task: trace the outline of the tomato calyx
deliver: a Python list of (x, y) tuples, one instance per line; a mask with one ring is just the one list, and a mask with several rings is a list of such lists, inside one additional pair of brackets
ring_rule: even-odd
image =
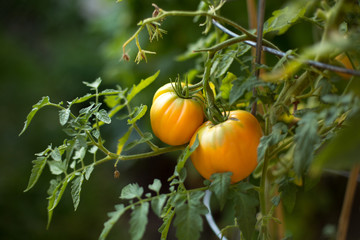
[(196, 95), (196, 94), (202, 90), (202, 84), (201, 82), (193, 85), (190, 85), (188, 82), (188, 78), (186, 77), (184, 82), (181, 81), (179, 76), (174, 80), (176, 81), (172, 81), (170, 78), (170, 82), (172, 86), (174, 91), (177, 95), (178, 97), (186, 99), (196, 98), (198, 100), (203, 101), (203, 99), (202, 99)]
[(220, 105), (220, 109), (217, 105), (212, 105), (214, 106), (208, 106), (206, 109), (205, 114), (206, 118), (210, 121), (215, 125), (219, 124), (228, 120), (229, 119), (230, 111), (226, 110), (224, 106), (222, 105)]

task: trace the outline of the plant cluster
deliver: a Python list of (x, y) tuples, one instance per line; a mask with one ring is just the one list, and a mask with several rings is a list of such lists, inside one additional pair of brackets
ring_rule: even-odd
[[(354, 124), (359, 117), (358, 79), (354, 80), (359, 74), (358, 69), (360, 38), (359, 5), (353, 1), (346, 0), (330, 1), (295, 1), (288, 3), (286, 7), (273, 12), (273, 16), (266, 20), (262, 28), (263, 37), (221, 15), (221, 8), (231, 2), (202, 0), (197, 11), (167, 11), (154, 4), (154, 11), (152, 16), (138, 23), (139, 28), (123, 45), (123, 60), (131, 60), (126, 48), (130, 42), (135, 41), (138, 51), (135, 62), (150, 61), (148, 54), (155, 54), (140, 47), (139, 35), (145, 28), (148, 32), (150, 41), (162, 39), (167, 32), (162, 27), (162, 22), (171, 20), (172, 16), (190, 17), (197, 21), (203, 19), (204, 36), (190, 46), (188, 51), (177, 58), (182, 61), (196, 58), (196, 66), (187, 72), (184, 83), (179, 78), (159, 89), (155, 94), (150, 112), (151, 123), (154, 135), (170, 146), (160, 147), (155, 144), (153, 134), (139, 128), (138, 121), (146, 117), (148, 106), (144, 105), (133, 107), (132, 102), (140, 92), (156, 80), (159, 75), (159, 71), (128, 89), (121, 88), (100, 90), (101, 79), (85, 84), (93, 92), (68, 102), (52, 103), (48, 97), (43, 97), (32, 109), (28, 115), (22, 133), (26, 130), (38, 110), (47, 106), (59, 108), (59, 122), (68, 136), (59, 147), (50, 145), (42, 152), (36, 154), (28, 185), (25, 191), (29, 191), (36, 183), (47, 165), (53, 177), (48, 190), (48, 226), (66, 188), (70, 188), (75, 211), (79, 205), (82, 186), (99, 164), (113, 162), (115, 169), (114, 176), (118, 179), (122, 161), (140, 159), (181, 150), (172, 174), (168, 179), (169, 188), (166, 192), (160, 188), (165, 184), (156, 178), (148, 187), (151, 192), (144, 193), (144, 188), (135, 183), (131, 183), (123, 188), (120, 197), (121, 201), (109, 215), (99, 239), (105, 239), (114, 225), (125, 212), (131, 212), (129, 231), (133, 240), (142, 239), (146, 228), (150, 208), (163, 222), (159, 229), (161, 239), (166, 239), (171, 225), (175, 226), (177, 239), (199, 239), (203, 226), (203, 218), (209, 211), (202, 201), (207, 192), (212, 192), (221, 210), (230, 202), (233, 207), (233, 224), (222, 227), (219, 238), (226, 236), (229, 229), (235, 228), (240, 230), (241, 239), (267, 239), (283, 237), (269, 225), (284, 222), (275, 210), (283, 207), (290, 213), (295, 205), (297, 191), (313, 187), (324, 168), (344, 169), (352, 167), (356, 161), (353, 156), (360, 139), (358, 126)], [(275, 43), (264, 38), (272, 34), (281, 35), (294, 25), (305, 21), (309, 22), (317, 29), (322, 31), (322, 38), (300, 53), (295, 50), (281, 52)], [(101, 127), (114, 121), (127, 121), (128, 129), (118, 141), (117, 150), (111, 151), (103, 138)], [(187, 169), (185, 164), (190, 157), (196, 168), (206, 179), (202, 187), (190, 189), (186, 186)], [(264, 50), (279, 55), (274, 65), (268, 65), (255, 56), (251, 46), (256, 46), (257, 52)], [(127, 155), (126, 151), (140, 144), (147, 144), (150, 151)], [(346, 149), (332, 148), (333, 145), (349, 138), (350, 133), (353, 139)], [(343, 53), (351, 64), (351, 69), (343, 67), (336, 57)], [(129, 143), (129, 136), (134, 130), (139, 138)], [(127, 109), (127, 115), (119, 117), (119, 111)], [(345, 78), (333, 71), (347, 73)], [(347, 156), (340, 164), (337, 157)], [(233, 28), (237, 33), (231, 32), (227, 27)], [(79, 111), (73, 110), (81, 106)]]

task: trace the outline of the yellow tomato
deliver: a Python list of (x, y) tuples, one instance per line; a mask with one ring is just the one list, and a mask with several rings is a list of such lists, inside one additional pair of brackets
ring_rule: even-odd
[(154, 133), (162, 142), (175, 146), (188, 143), (196, 130), (202, 124), (204, 120), (203, 104), (201, 101), (202, 97), (199, 93), (190, 98), (182, 98), (177, 95), (170, 83), (168, 83), (157, 90), (154, 96), (150, 114), (151, 125)]
[(192, 138), (190, 142), (190, 147), (194, 142), (197, 136), (198, 137), (199, 145), (195, 150), (190, 157), (196, 169), (204, 178), (209, 179), (213, 173), (232, 172), (231, 182), (234, 183), (244, 179), (245, 178), (250, 175), (257, 165), (257, 148), (263, 134), (260, 124), (254, 116), (248, 112), (240, 110), (236, 110), (231, 112), (229, 117), (226, 121), (216, 125), (209, 121), (205, 122), (197, 131)]

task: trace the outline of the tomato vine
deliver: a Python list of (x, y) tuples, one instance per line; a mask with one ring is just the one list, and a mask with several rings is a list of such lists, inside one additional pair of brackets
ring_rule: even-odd
[[(282, 224), (284, 220), (276, 211), (283, 205), (285, 210), (292, 211), (298, 189), (305, 188), (320, 177), (319, 173), (327, 166), (337, 166), (327, 145), (331, 139), (344, 138), (341, 130), (345, 123), (358, 130), (353, 121), (358, 119), (360, 106), (359, 94), (352, 90), (353, 79), (360, 75), (356, 64), (360, 58), (350, 42), (358, 39), (360, 22), (346, 22), (343, 17), (351, 6), (358, 11), (359, 6), (350, 1), (340, 0), (329, 5), (325, 0), (322, 4), (297, 2), (277, 11), (264, 23), (265, 1), (260, 1), (257, 35), (252, 31), (221, 15), (220, 10), (227, 1), (202, 1), (197, 11), (166, 11), (155, 4), (152, 16), (139, 22), (137, 30), (122, 46), (124, 60), (131, 60), (125, 49), (134, 41), (138, 51), (134, 62), (149, 61), (147, 54), (156, 54), (140, 46), (139, 35), (146, 28), (150, 42), (164, 37), (167, 31), (161, 28), (163, 22), (174, 16), (205, 18), (203, 33), (211, 36), (199, 42), (188, 57), (198, 57), (196, 72), (202, 79), (194, 84), (194, 78), (185, 77), (185, 84), (178, 77), (158, 90), (155, 94), (150, 111), (151, 125), (155, 136), (171, 146), (160, 147), (155, 144), (156, 138), (149, 132), (144, 132), (137, 123), (145, 119), (148, 107), (142, 104), (133, 108), (133, 99), (158, 78), (160, 71), (134, 85), (130, 90), (121, 88), (99, 91), (102, 79), (83, 83), (93, 92), (68, 102), (52, 103), (49, 97), (43, 97), (32, 109), (27, 118), (21, 134), (27, 129), (37, 111), (47, 106), (59, 109), (59, 121), (67, 136), (62, 145), (54, 147), (50, 145), (42, 152), (37, 154), (26, 191), (30, 190), (39, 179), (47, 164), (53, 177), (48, 192), (48, 228), (54, 212), (69, 183), (75, 211), (79, 205), (82, 185), (90, 176), (96, 166), (110, 161), (114, 162), (114, 176), (121, 179), (119, 170), (122, 161), (146, 158), (181, 150), (172, 174), (168, 179), (169, 188), (166, 194), (160, 191), (163, 184), (157, 178), (147, 188), (152, 192), (144, 194), (144, 188), (136, 183), (131, 183), (123, 188), (120, 197), (123, 202), (115, 206), (115, 211), (110, 213), (99, 239), (105, 239), (114, 225), (126, 211), (130, 212), (130, 236), (135, 240), (144, 238), (150, 208), (163, 222), (159, 229), (161, 239), (166, 239), (171, 225), (176, 226), (176, 238), (181, 239), (199, 239), (203, 226), (203, 216), (210, 213), (203, 201), (206, 191), (213, 193), (221, 211), (229, 201), (233, 207), (233, 221), (218, 232), (223, 237), (229, 229), (238, 228), (242, 239), (269, 239), (272, 235), (280, 237), (283, 231), (276, 232), (269, 224)], [(323, 29), (321, 40), (301, 53), (291, 50), (284, 53), (271, 41), (264, 38), (269, 33), (281, 35), (301, 19)], [(119, 120), (126, 119), (127, 129), (117, 143), (116, 151), (110, 150), (102, 135), (102, 126), (111, 124), (115, 117)], [(206, 179), (202, 187), (187, 189), (187, 163), (190, 157), (195, 166)], [(332, 65), (334, 58), (345, 51), (354, 69), (347, 69)], [(340, 86), (331, 71), (345, 72), (352, 75), (345, 87)], [(273, 66), (261, 61), (265, 51), (280, 56)], [(150, 150), (140, 153), (126, 154), (140, 144), (146, 144)], [(338, 30), (343, 21), (349, 26), (346, 35), (341, 35)], [(344, 164), (351, 167), (357, 162), (350, 157)], [(125, 118), (120, 119), (118, 112), (124, 109), (128, 111)], [(135, 129), (138, 138), (129, 143), (130, 136)], [(232, 32), (223, 25), (232, 27), (243, 35)], [(84, 106), (79, 111), (75, 111), (73, 106)], [(291, 116), (293, 121), (286, 121), (285, 115)], [(350, 144), (349, 151), (354, 151), (354, 144)], [(198, 110), (191, 112), (190, 104)], [(250, 53), (250, 45), (257, 51)], [(342, 152), (335, 151), (334, 156), (339, 156)], [(239, 176), (238, 171), (249, 170)], [(205, 116), (209, 122), (202, 125)], [(210, 131), (218, 133), (211, 136)], [(312, 14), (311, 18), (305, 14)]]

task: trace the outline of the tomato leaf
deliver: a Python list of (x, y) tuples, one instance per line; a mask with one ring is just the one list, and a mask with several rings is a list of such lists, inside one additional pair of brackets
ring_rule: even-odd
[(116, 223), (126, 210), (126, 209), (123, 204), (117, 204), (119, 205), (115, 205), (115, 211), (108, 213), (109, 219), (104, 223), (104, 227), (99, 237), (99, 240), (105, 240), (110, 231), (114, 225)]
[(279, 192), (281, 192), (281, 198), (285, 208), (290, 214), (294, 208), (296, 200), (296, 198), (297, 186), (293, 183), (288, 180), (290, 179), (287, 179), (280, 182), (279, 187)]
[(37, 111), (44, 107), (53, 104), (50, 102), (50, 98), (47, 96), (45, 97), (43, 97), (39, 102), (32, 106), (32, 110), (31, 111), (27, 116), (27, 118), (24, 124), (24, 126), (22, 130), (19, 135), (19, 136), (23, 134), (28, 127), (36, 113), (37, 113)]
[(61, 161), (61, 157), (62, 153), (60, 151), (56, 146), (53, 151), (52, 149), (52, 151), (51, 154), (50, 154), (53, 160), (57, 161)]
[(185, 164), (187, 160), (190, 156), (196, 149), (199, 145), (198, 135), (196, 138), (194, 142), (191, 147), (187, 146), (183, 151), (181, 155), (179, 156), (177, 165), (175, 169), (177, 174), (179, 174), (185, 165)]
[(100, 111), (94, 113), (97, 119), (102, 122), (106, 124), (110, 124), (111, 123), (111, 119), (108, 114), (106, 110), (104, 109), (103, 109), (99, 110)]
[(92, 164), (88, 166), (84, 169), (85, 179), (88, 180), (89, 180), (91, 174), (94, 168), (94, 165)]
[(138, 187), (140, 186), (136, 183), (132, 184), (133, 183), (129, 184), (122, 189), (120, 197), (122, 199), (127, 199), (140, 198), (142, 195), (144, 191), (142, 187)]
[(222, 79), (220, 89), (220, 94), (223, 99), (229, 99), (231, 89), (233, 85), (232, 82), (238, 78), (232, 73), (231, 72), (227, 72), (227, 75)]
[(165, 203), (167, 199), (167, 196), (163, 194), (155, 198), (151, 201), (151, 207), (155, 214), (160, 217), (161, 215), (162, 210)]
[(267, 86), (270, 87), (272, 83), (260, 81), (255, 81), (255, 78), (253, 77), (246, 79), (243, 77), (239, 77), (238, 79), (232, 82), (233, 86), (230, 92), (229, 99), (229, 101), (230, 105), (234, 104), (237, 100), (244, 96), (247, 92), (252, 91), (253, 88), (262, 86), (263, 87)]
[(25, 192), (29, 191), (36, 183), (38, 180), (43, 170), (45, 165), (46, 165), (47, 159), (46, 157), (37, 157), (37, 159), (32, 161), (33, 165), (33, 167), (31, 171), (30, 179), (29, 179), (27, 187), (24, 191)]
[(139, 206), (134, 209), (131, 214), (130, 225), (130, 232), (132, 240), (138, 240), (142, 239), (143, 236), (148, 222), (148, 218), (147, 217), (149, 208), (149, 204), (148, 202), (144, 202)]
[(216, 33), (214, 32), (215, 33), (211, 33), (206, 37), (202, 37), (200, 38), (194, 43), (189, 44), (187, 48), (186, 52), (185, 52), (178, 56), (176, 58), (177, 61), (185, 61), (190, 59), (201, 54), (198, 52), (194, 52), (194, 50), (196, 50), (208, 47), (216, 40)]
[(162, 185), (160, 180), (158, 179), (154, 179), (153, 184), (150, 184), (148, 187), (149, 189), (157, 193), (158, 194), (160, 190)]
[(100, 85), (102, 81), (101, 78), (97, 78), (94, 82), (91, 83), (85, 82), (82, 83), (84, 84), (92, 89), (98, 89), (98, 88)]
[(308, 4), (291, 3), (283, 9), (277, 10), (273, 12), (273, 16), (268, 19), (264, 24), (264, 31), (263, 29), (264, 34), (269, 32), (276, 31), (278, 35), (280, 35), (284, 33), (301, 18), (305, 15), (307, 8), (310, 5)]
[(189, 239), (196, 240), (200, 238), (200, 233), (203, 228), (203, 221), (201, 215), (205, 215), (208, 211), (205, 205), (201, 201), (202, 196), (203, 198), (204, 192), (191, 192), (189, 197), (187, 203), (184, 201), (179, 204), (175, 209), (176, 214), (174, 224), (176, 227), (176, 237), (180, 240), (187, 240)]
[(222, 210), (225, 205), (227, 199), (227, 195), (231, 180), (232, 172), (228, 172), (224, 173), (218, 173), (212, 174), (210, 178), (212, 181), (210, 185), (210, 189), (215, 195), (218, 200), (220, 205), (220, 210), (221, 208)]
[(252, 236), (254, 232), (256, 222), (256, 218), (257, 208), (259, 203), (258, 198), (258, 194), (253, 190), (253, 186), (249, 183), (241, 182), (235, 186), (230, 189), (230, 195), (233, 200), (235, 209), (235, 215), (241, 231), (245, 239), (248, 240), (252, 239)]
[(171, 210), (165, 215), (163, 219), (163, 223), (158, 230), (161, 234), (161, 240), (166, 240), (167, 238), (168, 233), (172, 220), (175, 215), (175, 211)]
[(68, 121), (70, 114), (70, 109), (66, 108), (68, 109), (63, 109), (59, 111), (59, 121), (62, 127), (63, 126), (64, 126)]
[(268, 148), (277, 144), (281, 141), (284, 140), (287, 135), (287, 131), (288, 131), (287, 125), (281, 122), (279, 122), (272, 127), (272, 131), (269, 135), (261, 137), (257, 152), (258, 156), (258, 162), (262, 161), (266, 151)]
[(360, 150), (359, 146), (360, 140), (360, 128), (359, 124), (360, 120), (360, 112), (349, 120), (348, 125), (338, 132), (337, 133), (334, 138), (327, 142), (325, 146), (315, 158), (311, 168), (312, 172), (317, 174), (321, 172), (323, 168), (327, 168), (339, 170), (350, 170), (353, 165), (360, 162)]
[(134, 124), (140, 119), (144, 116), (147, 110), (147, 105), (141, 105), (140, 107), (136, 107), (134, 110), (134, 111), (131, 115), (131, 119), (128, 119), (128, 124)]
[[(51, 183), (50, 188), (51, 192), (48, 194), (50, 195), (48, 198), (48, 209), (47, 207), (48, 213), (48, 221), (47, 228), (49, 228), (52, 217), (53, 211), (60, 201), (65, 190), (69, 182), (73, 179), (75, 175), (73, 173), (72, 175), (68, 175), (66, 178), (59, 182), (55, 181), (49, 182)], [(56, 186), (53, 185), (56, 184)]]
[(148, 86), (153, 82), (155, 81), (158, 76), (160, 72), (160, 70), (158, 70), (155, 74), (149, 77), (144, 80), (141, 80), (139, 84), (138, 85), (134, 85), (127, 96), (127, 101), (130, 102), (137, 94)]
[(294, 169), (297, 175), (300, 176), (306, 172), (312, 161), (314, 151), (318, 146), (320, 142), (320, 138), (317, 132), (318, 126), (317, 118), (317, 114), (313, 112), (309, 112), (304, 115), (298, 123), (298, 129), (297, 127), (294, 140), (296, 145), (294, 151)]
[(117, 153), (118, 155), (121, 154), (122, 151), (125, 144), (128, 140), (131, 133), (133, 129), (132, 125), (128, 130), (118, 141), (117, 149)]
[(76, 177), (74, 181), (72, 182), (71, 189), (71, 195), (73, 200), (74, 210), (76, 211), (78, 206), (80, 202), (80, 197), (81, 189), (84, 178), (84, 174), (83, 172), (80, 176)]
[(125, 151), (127, 151), (133, 148), (139, 144), (141, 144), (151, 140), (153, 137), (153, 135), (151, 133), (147, 132), (145, 132), (143, 137), (139, 139), (137, 139), (127, 144), (123, 149)]
[(55, 175), (59, 175), (65, 172), (66, 171), (66, 167), (65, 162), (57, 161), (47, 161), (48, 164), (50, 169), (51, 173)]
[(225, 74), (231, 65), (233, 61), (237, 54), (237, 51), (235, 50), (229, 50), (222, 54), (217, 54), (213, 63), (211, 70), (211, 75), (215, 75), (215, 78), (219, 78)]

